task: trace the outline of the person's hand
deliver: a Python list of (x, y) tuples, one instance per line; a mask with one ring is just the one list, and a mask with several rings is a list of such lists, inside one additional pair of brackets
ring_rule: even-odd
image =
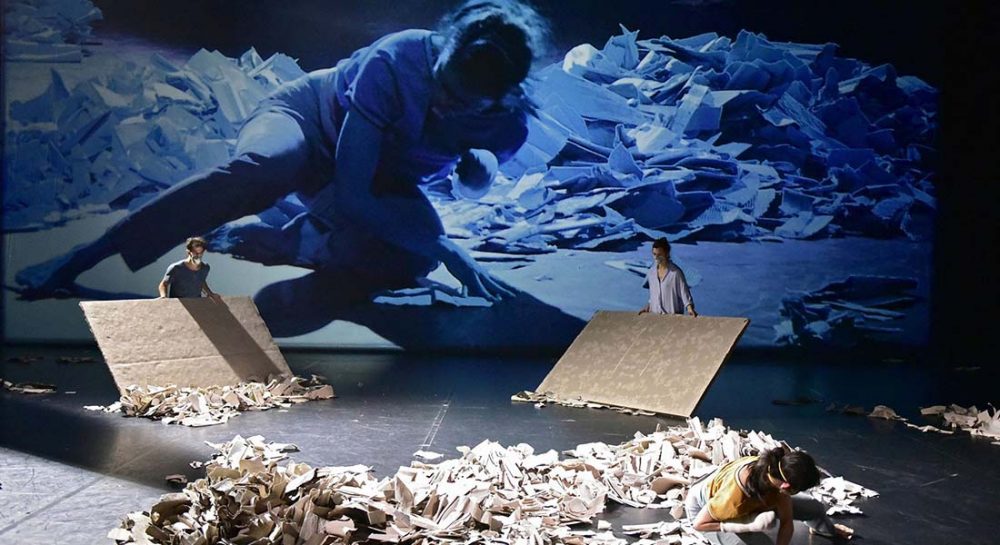
[(287, 245), (296, 247), (296, 254), (293, 262), (297, 265), (307, 267), (317, 267), (333, 262), (333, 257), (330, 253), (330, 243), (334, 226), (326, 223), (323, 219), (305, 212), (295, 217), (282, 227), (283, 239), (288, 240)]
[(747, 523), (725, 522), (720, 522), (720, 532), (735, 533), (741, 533), (762, 532), (774, 526), (776, 519), (776, 515), (774, 511), (765, 511), (757, 514), (753, 521)]
[(450, 272), (466, 289), (469, 296), (481, 297), (495, 302), (507, 297), (514, 297), (514, 292), (497, 279), (478, 263), (466, 252), (449, 240), (448, 240), (445, 244), (445, 255), (440, 259)]
[(212, 293), (207, 296), (214, 302), (217, 303), (222, 303), (223, 301), (222, 297), (220, 294), (216, 293)]

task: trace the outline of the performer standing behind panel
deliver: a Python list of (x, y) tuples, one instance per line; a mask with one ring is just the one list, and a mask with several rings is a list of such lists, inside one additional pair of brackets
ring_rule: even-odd
[(216, 302), (221, 301), (221, 296), (211, 290), (207, 283), (207, 279), (210, 269), (209, 264), (202, 262), (207, 246), (206, 241), (199, 237), (190, 237), (186, 243), (187, 255), (186, 259), (174, 263), (169, 266), (158, 287), (159, 298), (200, 298), (204, 294)]
[(76, 277), (111, 255), (120, 254), (133, 271), (146, 266), (184, 240), (190, 232), (207, 232), (233, 220), (263, 211), (290, 193), (297, 192), (311, 210), (271, 233), (248, 233), (248, 252), (259, 241), (280, 254), (285, 263), (321, 270), (350, 271), (385, 288), (411, 285), (443, 263), (471, 294), (495, 300), (512, 293), (445, 234), (440, 218), (417, 184), (442, 177), (461, 161), (459, 193), (476, 196), (491, 180), (496, 160), (469, 150), (485, 150), (501, 162), (510, 158), (524, 142), (531, 105), (521, 88), (539, 52), (545, 25), (535, 11), (515, 1), (468, 1), (443, 19), (439, 32), (411, 29), (387, 35), (329, 69), (315, 71), (281, 87), (258, 107), (239, 131), (235, 156), (225, 165), (183, 180), (122, 220), (94, 242), (77, 247), (69, 253), (17, 273), (26, 297), (49, 297), (72, 290)]
[(656, 314), (684, 314), (685, 310), (692, 316), (697, 316), (690, 290), (683, 271), (670, 260), (670, 244), (664, 237), (654, 241), (652, 251), (654, 262), (647, 273), (646, 281), (649, 291), (649, 300), (646, 306), (641, 310), (640, 314), (648, 312)]
[(843, 525), (833, 523), (826, 513), (826, 506), (811, 496), (802, 492), (819, 484), (820, 474), (812, 457), (801, 451), (788, 451), (780, 447), (765, 452), (761, 455), (742, 458), (725, 465), (693, 484), (686, 499), (686, 513), (695, 530), (703, 532), (710, 542), (717, 545), (767, 545), (774, 542), (764, 532), (779, 521), (776, 545), (789, 545), (793, 533), (793, 519), (805, 521), (811, 533), (827, 537), (851, 538), (854, 531)]

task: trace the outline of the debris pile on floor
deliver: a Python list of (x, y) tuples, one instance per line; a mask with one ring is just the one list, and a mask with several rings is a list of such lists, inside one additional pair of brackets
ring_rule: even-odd
[(102, 11), (89, 0), (11, 0), (4, 3), (4, 57), (6, 61), (51, 62), (81, 62), (85, 53), (83, 45), (91, 42), (92, 23), (103, 19)]
[(949, 428), (964, 430), (974, 436), (987, 438), (993, 440), (993, 444), (1000, 445), (1000, 410), (991, 407), (984, 410), (980, 410), (974, 406), (966, 408), (953, 404), (949, 406), (937, 405), (921, 409), (921, 414), (927, 416), (940, 416)]
[(783, 319), (776, 327), (776, 343), (781, 345), (853, 347), (864, 341), (879, 340), (902, 330), (887, 324), (901, 320), (907, 315), (903, 311), (916, 303), (917, 297), (913, 294), (918, 282), (912, 278), (853, 275), (842, 281), (831, 283), (813, 292), (792, 294), (783, 299), (780, 314)]
[[(612, 37), (601, 51), (585, 43), (568, 52), (563, 62), (541, 70), (531, 94), (540, 107), (537, 118), (531, 117), (527, 144), (502, 169), (504, 174), (486, 196), (478, 200), (455, 200), (446, 178), (428, 188), (450, 234), (480, 250), (531, 255), (561, 248), (611, 249), (665, 235), (674, 240), (744, 241), (852, 235), (922, 239), (928, 235), (936, 205), (932, 184), (937, 129), (937, 90), (915, 77), (898, 75), (891, 65), (874, 66), (837, 55), (838, 46), (772, 42), (758, 34), (742, 31), (734, 39), (709, 33), (683, 39), (659, 38), (638, 41), (635, 31)], [(202, 50), (181, 67), (156, 56), (147, 67), (125, 67), (67, 89), (55, 71), (49, 89), (37, 98), (10, 106), (13, 123), (6, 157), (17, 192), (9, 192), (3, 208), (7, 230), (43, 228), (87, 212), (135, 206), (192, 173), (228, 159), (238, 125), (271, 89), (304, 73), (292, 59), (279, 53), (264, 61), (252, 49), (236, 60)], [(263, 225), (277, 228), (296, 215), (302, 204), (292, 198), (259, 215)]]
[(741, 30), (735, 40), (712, 33), (677, 40), (666, 37), (637, 41), (637, 33), (625, 31), (599, 50), (586, 43), (569, 51), (562, 64), (542, 70), (532, 94), (541, 109), (529, 129), (528, 142), (502, 170), (509, 176), (478, 202), (459, 201), (441, 211), (448, 231), (473, 240), (477, 249), (526, 254), (550, 252), (558, 248), (609, 249), (663, 235), (674, 240), (744, 241), (826, 237), (845, 234), (918, 239), (929, 237), (935, 205), (932, 184), (937, 91), (916, 77), (898, 75), (890, 65), (872, 67), (860, 61), (837, 56), (837, 46), (771, 42), (761, 35)]
[(265, 96), (277, 86), (305, 74), (293, 59), (277, 52), (265, 61), (251, 48), (237, 60), (202, 49), (179, 67), (155, 53), (148, 66), (122, 64), (117, 71), (84, 80), (68, 89), (58, 71), (52, 69), (50, 85), (42, 94), (28, 101), (12, 101), (5, 150), (5, 166), (10, 189), (4, 193), (3, 224), (5, 231), (35, 230), (54, 226), (82, 216), (125, 208), (133, 209), (185, 177), (227, 161), (233, 151), (237, 129)]
[(550, 392), (537, 392), (525, 390), (517, 393), (511, 396), (511, 401), (517, 402), (530, 403), (534, 404), (538, 408), (542, 408), (549, 404), (580, 408), (609, 409), (624, 414), (647, 416), (652, 416), (657, 413), (642, 410), (588, 401), (579, 398), (571, 399), (560, 397)]
[(260, 411), (275, 408), (285, 408), (297, 403), (334, 397), (333, 389), (319, 377), (314, 375), (309, 379), (295, 376), (284, 378), (275, 378), (266, 383), (260, 382), (244, 382), (239, 384), (199, 388), (179, 387), (175, 385), (163, 386), (129, 386), (119, 401), (107, 406), (84, 406), (88, 410), (110, 412), (119, 412), (128, 417), (138, 417), (160, 420), (165, 424), (173, 423), (191, 427), (200, 427), (225, 423), (231, 418), (247, 411)]
[[(458, 543), (496, 542), (523, 545), (548, 543), (625, 545), (626, 540), (614, 534), (606, 521), (599, 521), (596, 530), (574, 530), (572, 526), (594, 522), (608, 500), (630, 506), (667, 509), (677, 519), (683, 516), (682, 504), (688, 483), (730, 460), (782, 444), (763, 433), (731, 430), (716, 418), (704, 426), (696, 417), (687, 424), (641, 435), (621, 445), (580, 444), (563, 458), (554, 450), (538, 453), (527, 443), (506, 447), (490, 441), (458, 449), (462, 457), (434, 463), (414, 461), (388, 478), (376, 479), (369, 466), (315, 467), (285, 460), (286, 452), (298, 449), (293, 445), (267, 443), (259, 436), (211, 446), (219, 451), (205, 466), (207, 476), (187, 485), (182, 492), (164, 495), (149, 511), (132, 513), (108, 536), (120, 543), (258, 543), (313, 544), (370, 542), (411, 543), (448, 541)], [(675, 520), (656, 527), (662, 541), (644, 538), (636, 543), (705, 543), (686, 520)], [(876, 495), (862, 487), (838, 480), (819, 492), (834, 505), (847, 506), (856, 498)], [(622, 530), (652, 535), (648, 529), (629, 527)]]

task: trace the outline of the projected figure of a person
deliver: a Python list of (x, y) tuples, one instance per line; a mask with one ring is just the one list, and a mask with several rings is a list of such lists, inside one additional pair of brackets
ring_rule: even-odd
[(143, 268), (183, 241), (189, 232), (204, 233), (236, 219), (260, 212), (294, 191), (303, 196), (310, 211), (294, 219), (284, 230), (301, 235), (287, 239), (299, 263), (317, 269), (354, 270), (392, 285), (425, 276), (442, 262), (471, 294), (497, 300), (511, 292), (445, 235), (439, 216), (418, 185), (453, 168), (462, 159), (460, 192), (476, 194), (491, 182), (497, 161), (507, 160), (524, 143), (529, 104), (521, 88), (539, 52), (543, 23), (535, 11), (519, 3), (506, 1), (470, 1), (442, 19), (441, 31), (407, 30), (387, 35), (328, 69), (315, 71), (283, 86), (261, 104), (240, 130), (234, 157), (227, 164), (183, 180), (119, 222), (98, 239), (51, 260), (22, 270), (16, 277), (26, 296), (48, 297), (73, 286), (78, 275), (117, 253), (133, 271)]

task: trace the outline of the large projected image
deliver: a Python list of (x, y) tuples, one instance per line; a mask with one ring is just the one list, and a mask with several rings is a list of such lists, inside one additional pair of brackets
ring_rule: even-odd
[(683, 272), (698, 314), (751, 318), (740, 346), (854, 347), (927, 344), (939, 94), (932, 85), (887, 63), (849, 57), (821, 36), (813, 43), (776, 41), (750, 28), (731, 35), (662, 36), (603, 20), (592, 23), (611, 32), (605, 42), (553, 48), (545, 18), (518, 2), (472, 2), (453, 8), (436, 30), (396, 27), (329, 68), (304, 66), (284, 52), (260, 56), (250, 35), (238, 58), (203, 49), (193, 54), (133, 36), (101, 35), (101, 11), (87, 0), (23, 1), (5, 2), (5, 133), (4, 137), (5, 337), (14, 340), (86, 340), (91, 337), (76, 302), (82, 299), (153, 298), (168, 266), (187, 257), (187, 237), (204, 236), (211, 290), (226, 295), (252, 295), (274, 336), (284, 345), (466, 349), (565, 348), (596, 310), (640, 310), (648, 302), (654, 240), (670, 240), (670, 258)]

